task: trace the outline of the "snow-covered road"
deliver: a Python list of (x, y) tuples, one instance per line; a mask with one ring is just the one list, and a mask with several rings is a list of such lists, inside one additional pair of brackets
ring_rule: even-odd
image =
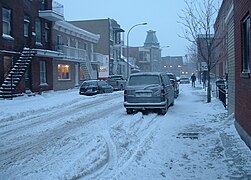
[[(123, 106), (123, 92), (117, 92), (89, 97), (78, 95), (78, 89), (65, 91), (44, 93), (40, 96), (28, 97), (20, 97), (13, 100), (0, 100), (0, 179), (73, 179), (77, 178), (84, 179), (160, 179), (164, 178), (173, 179), (227, 179), (234, 176), (247, 178), (251, 178), (250, 167), (251, 158), (250, 152), (239, 138), (233, 127), (233, 119), (226, 118), (224, 108), (215, 98), (211, 104), (205, 103), (205, 91), (200, 88), (192, 88), (188, 85), (181, 85), (181, 94), (176, 100), (174, 106), (169, 108), (168, 113), (164, 116), (160, 116), (154, 113), (143, 114), (139, 112), (128, 116)], [(239, 158), (242, 162), (237, 162), (226, 152), (234, 151), (237, 147), (243, 150)], [(237, 144), (230, 145), (230, 150), (224, 149), (224, 135)]]

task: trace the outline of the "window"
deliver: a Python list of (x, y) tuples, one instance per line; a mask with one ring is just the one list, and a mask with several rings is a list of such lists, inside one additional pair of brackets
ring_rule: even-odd
[(57, 35), (56, 43), (57, 51), (61, 51), (62, 53), (63, 50), (62, 43), (63, 45), (62, 40), (62, 36), (61, 35)]
[(40, 19), (36, 19), (35, 25), (36, 37), (36, 43), (41, 43), (41, 24)]
[(40, 61), (40, 85), (47, 85), (46, 70), (46, 62), (44, 61)]
[(58, 64), (58, 80), (70, 80), (70, 65), (68, 65)]
[(250, 73), (250, 16), (249, 16), (245, 18), (244, 19), (242, 22), (242, 73)]
[(86, 50), (87, 52), (88, 48), (88, 44), (86, 43), (84, 43), (84, 50)]
[(45, 23), (45, 42), (48, 43), (50, 38), (50, 31), (49, 24), (47, 23)]
[(7, 35), (10, 36), (11, 34), (11, 10), (6, 8), (2, 8), (2, 29), (3, 35)]
[(70, 37), (67, 37), (67, 41), (66, 46), (69, 46), (70, 48), (70, 41), (71, 43)]
[(24, 37), (28, 37), (29, 35), (29, 27), (30, 21), (28, 16), (25, 16), (24, 19)]

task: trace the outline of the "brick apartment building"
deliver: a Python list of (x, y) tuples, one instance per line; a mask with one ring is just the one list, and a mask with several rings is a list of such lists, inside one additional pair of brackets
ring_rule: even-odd
[(234, 25), (233, 0), (224, 0), (221, 6), (214, 26), (215, 32), (215, 56), (217, 60), (216, 61), (216, 77), (226, 79), (227, 83), (228, 102), (227, 105), (228, 114), (230, 115), (234, 113), (235, 105), (235, 60), (234, 37)]
[(39, 0), (35, 1), (29, 0), (20, 0), (16, 1), (2, 0), (0, 3), (0, 20), (1, 18), (0, 28), (0, 97), (3, 98), (13, 97), (19, 94), (30, 92), (38, 92), (52, 90), (59, 90), (72, 88), (79, 85), (85, 79), (97, 78), (98, 63), (95, 63), (96, 55), (94, 50), (99, 39), (99, 35), (88, 32), (64, 21), (63, 6), (53, 0)]
[[(0, 95), (3, 97), (8, 97), (15, 93), (22, 93), (28, 90), (35, 92), (40, 91), (42, 87), (45, 90), (53, 90), (53, 75), (52, 63), (53, 57), (58, 55), (58, 53), (47, 50), (52, 50), (51, 35), (52, 25), (54, 21), (62, 20), (64, 19), (62, 11), (64, 7), (52, 0), (42, 1), (20, 0), (15, 2), (7, 0), (0, 0), (0, 17), (1, 21), (0, 26), (0, 85)], [(57, 11), (53, 11), (55, 7)], [(34, 49), (31, 51), (28, 49)]]
[(235, 52), (235, 107), (235, 111), (236, 127), (240, 135), (247, 145), (251, 148), (251, 77), (250, 73), (251, 69), (251, 62), (250, 58), (251, 46), (250, 47), (251, 41), (250, 19), (251, 15), (251, 0), (234, 0), (234, 30)]

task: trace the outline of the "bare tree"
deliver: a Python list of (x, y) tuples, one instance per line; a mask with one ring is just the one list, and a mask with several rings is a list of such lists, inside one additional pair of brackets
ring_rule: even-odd
[(214, 31), (214, 25), (216, 16), (219, 8), (216, 7), (216, 0), (185, 0), (186, 6), (182, 11), (183, 14), (179, 16), (181, 21), (179, 23), (184, 26), (184, 32), (182, 37), (186, 39), (197, 46), (198, 60), (200, 64), (200, 70), (201, 68), (201, 62), (205, 62), (207, 66), (206, 68), (207, 84), (207, 102), (211, 102), (211, 91), (210, 72), (214, 66), (215, 60), (213, 57), (213, 51), (215, 42)]

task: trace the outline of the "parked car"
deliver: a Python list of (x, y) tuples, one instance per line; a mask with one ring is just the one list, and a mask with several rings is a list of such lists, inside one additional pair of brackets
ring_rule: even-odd
[(190, 78), (187, 76), (181, 76), (180, 78), (180, 82), (179, 80), (180, 84), (189, 84), (190, 82)]
[(172, 85), (173, 85), (174, 89), (174, 97), (177, 98), (179, 94), (179, 84), (175, 74), (171, 73), (167, 73), (168, 76), (170, 80)]
[(124, 79), (122, 75), (110, 75), (107, 80), (107, 83), (111, 85), (114, 89), (115, 90), (124, 90), (126, 84), (126, 80)]
[(87, 80), (83, 82), (80, 87), (79, 92), (80, 95), (93, 95), (105, 93), (109, 93), (113, 92), (113, 87), (106, 82), (102, 80)]
[(124, 93), (124, 106), (126, 109), (127, 114), (132, 114), (134, 110), (142, 110), (157, 109), (160, 114), (165, 115), (169, 106), (174, 105), (174, 90), (169, 78), (166, 73), (150, 72), (139, 73), (131, 74), (128, 79)]

